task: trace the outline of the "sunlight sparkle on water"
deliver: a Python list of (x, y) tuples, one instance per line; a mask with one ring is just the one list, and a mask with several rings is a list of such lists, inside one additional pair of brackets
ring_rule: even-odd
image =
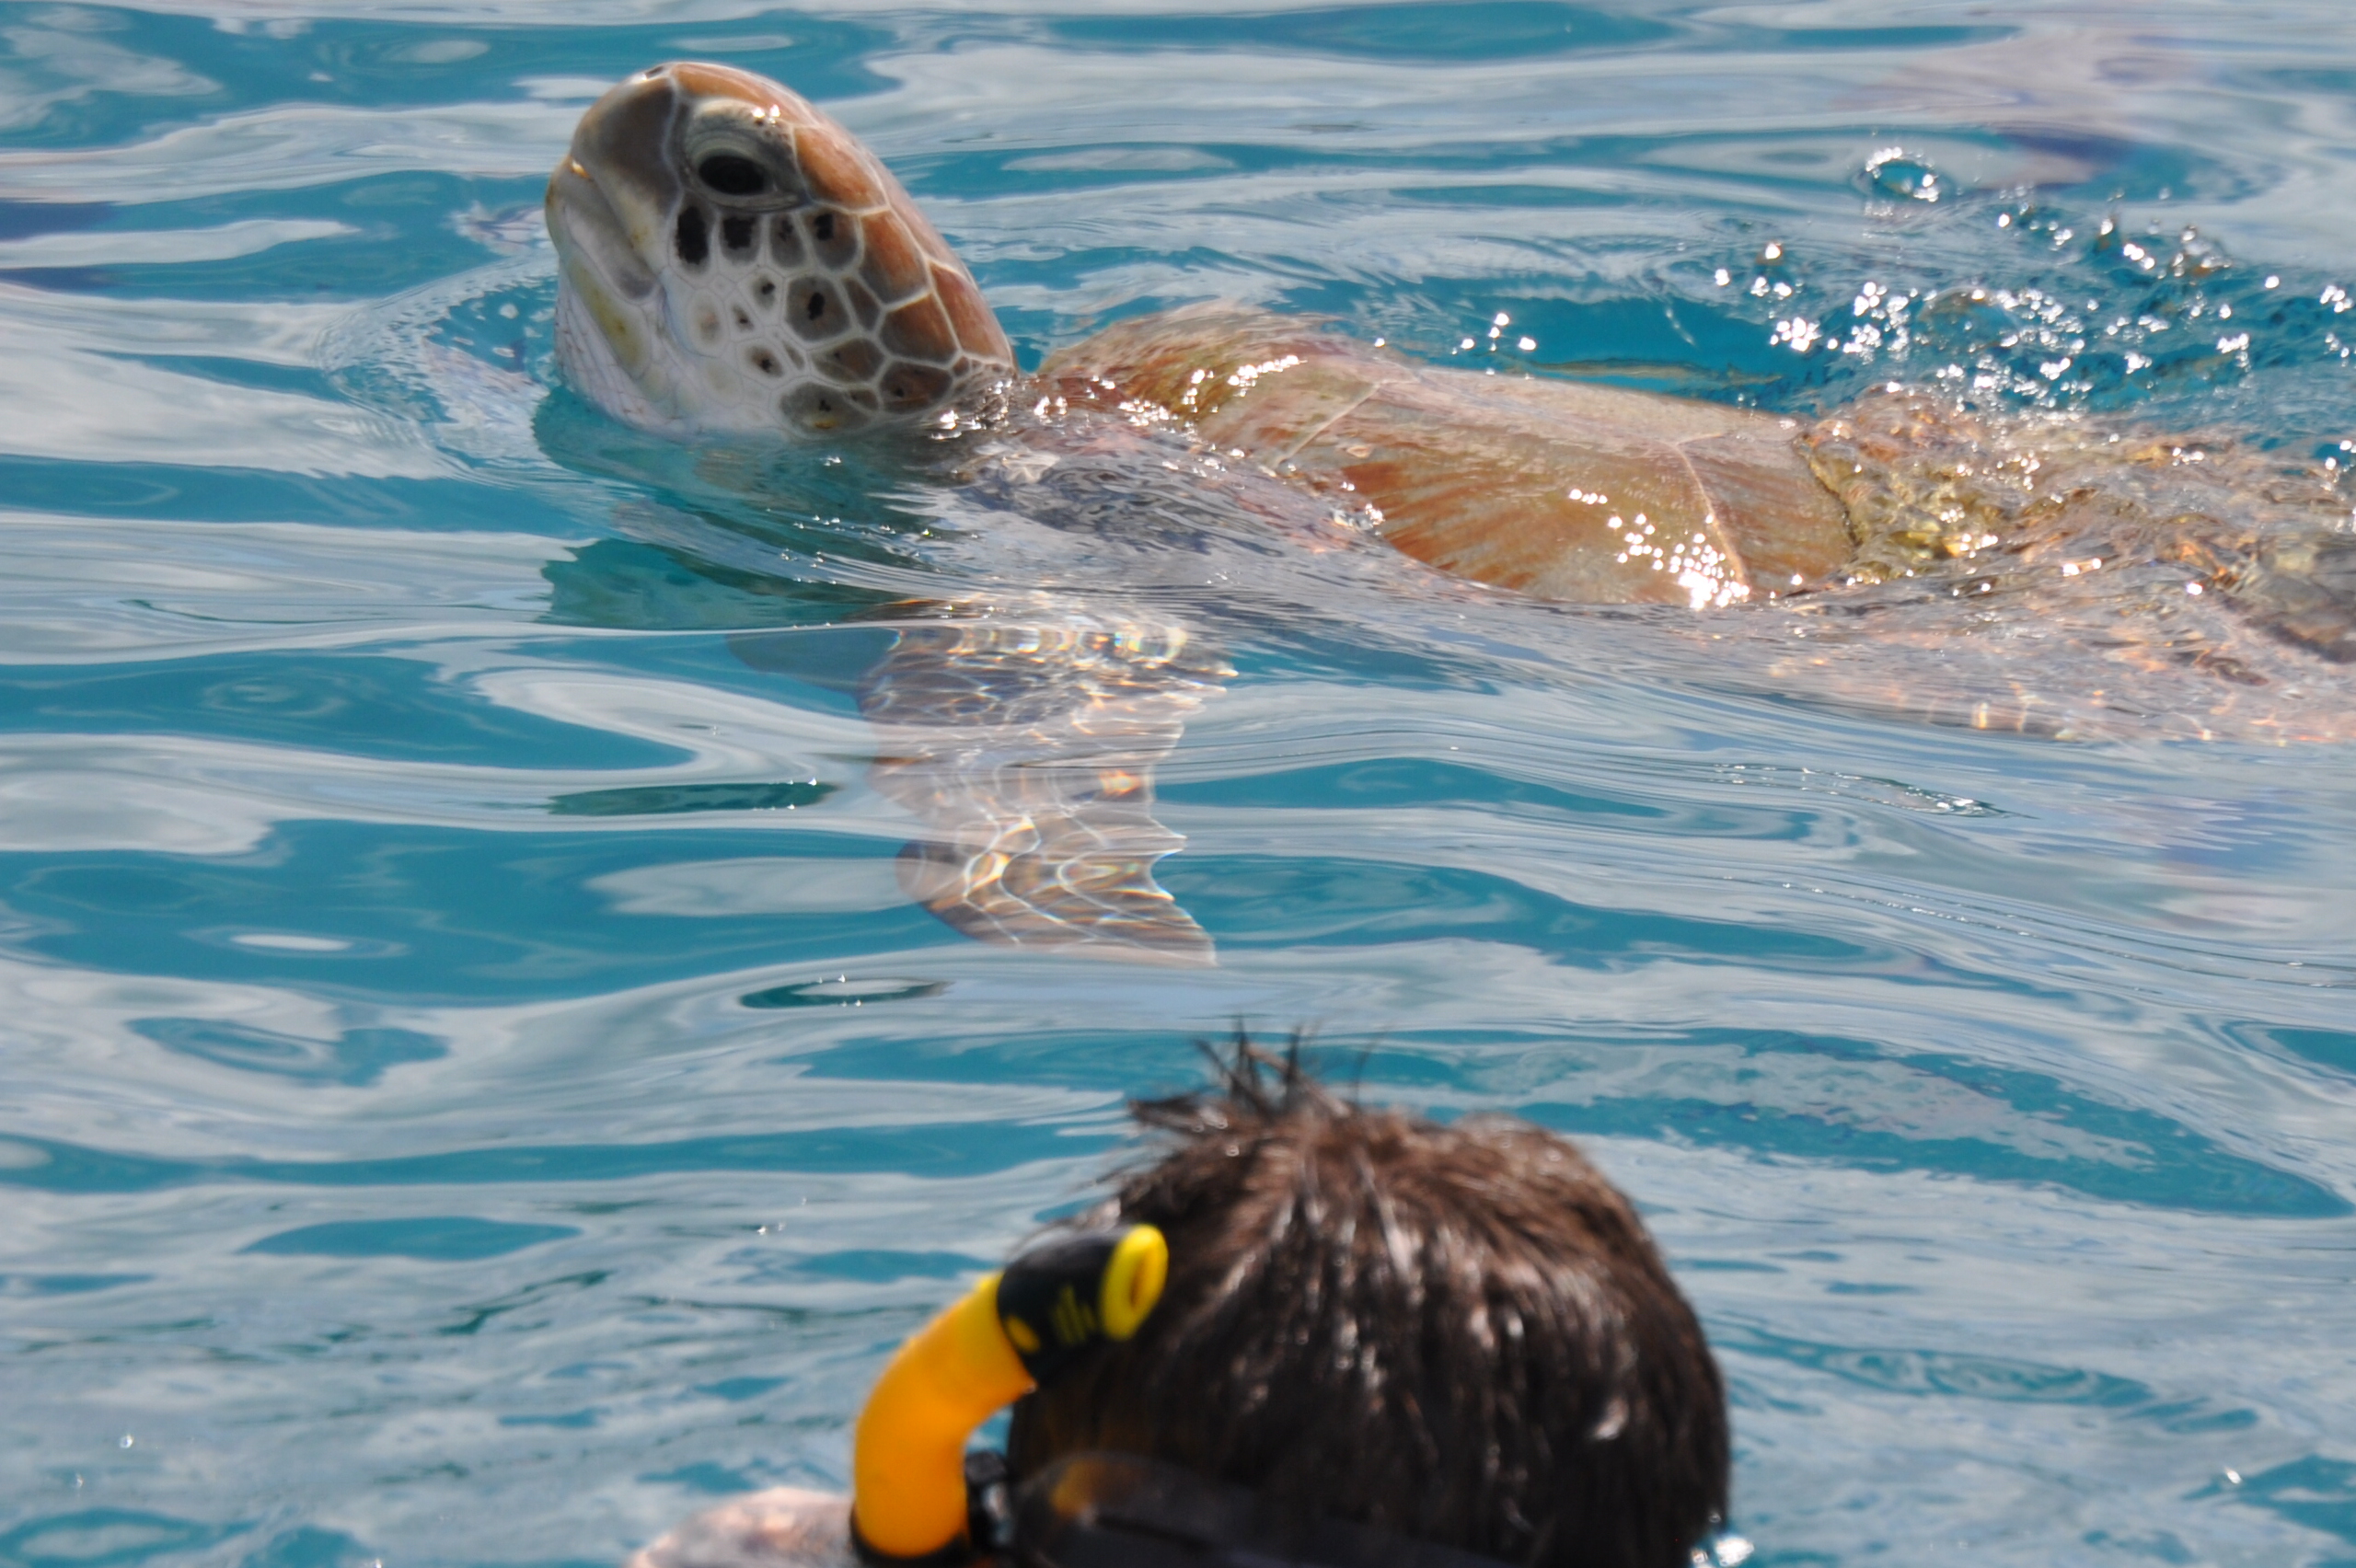
[[(616, 1563), (704, 1504), (760, 1487), (844, 1483), (853, 1415), (890, 1346), (1135, 1151), (1123, 1105), (1203, 1082), (1194, 1039), (1316, 1028), (1311, 1053), (1367, 1095), (1456, 1116), (1502, 1110), (1573, 1135), (1639, 1203), (1736, 1395), (1732, 1516), (1699, 1561), (1869, 1568), (1904, 1540), (1996, 1568), (2356, 1561), (2347, 1260), (2356, 1254), (2356, 662), (2336, 642), (2350, 559), (2354, 11), (2343, 5), (1593, 6), (1533, 3), (762, 7), (600, 0), (336, 7), (308, 0), (0, 5), (0, 980), (9, 998), (0, 1227), (0, 1560), (52, 1568)], [(1170, 394), (1016, 383), (913, 444), (675, 443), (618, 426), (558, 380), (547, 183), (584, 104), (631, 71), (685, 55), (780, 75), (861, 137), (969, 265), (1025, 367), (1148, 311), (1223, 301), (1325, 327), (1497, 408), (1568, 378), (1595, 410), (1592, 461), (1521, 468), (1520, 427), (1368, 421), (1348, 471), (1392, 467), (1474, 521), (1435, 558), (1519, 543), (1496, 518), (1525, 502), (1652, 603), (1556, 604), (1408, 555), (1417, 505), (1295, 486), (1274, 443), (1189, 440), (1202, 402), (1298, 412), (1319, 383), (1290, 339)], [(982, 866), (1131, 920), (1192, 922), (1188, 963), (1040, 948), (950, 923), (941, 887)], [(1790, 442), (1790, 488), (1672, 513), (1690, 467)], [(1855, 553), (1773, 551), (1802, 491)]]

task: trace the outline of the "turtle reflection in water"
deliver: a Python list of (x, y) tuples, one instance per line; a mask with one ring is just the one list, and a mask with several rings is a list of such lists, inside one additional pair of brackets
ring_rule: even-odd
[[(1023, 375), (971, 275), (881, 164), (833, 120), (778, 83), (725, 66), (675, 63), (632, 76), (587, 110), (548, 191), (548, 220), (560, 257), (558, 356), (571, 384), (618, 420), (683, 440), (922, 432), (909, 453), (986, 490), (1034, 490), (1040, 513), (1118, 511), (1117, 487), (1063, 478), (1147, 464), (1195, 475), (1229, 509), (1260, 515), (1320, 548), (1371, 537), (1454, 577), (1554, 601), (1736, 611), (1693, 618), (1753, 680), (1948, 722), (2042, 733), (2337, 740), (2353, 732), (2341, 667), (2356, 660), (2356, 550), (2336, 471), (2297, 470), (2228, 443), (2161, 442), (2067, 418), (1985, 420), (1895, 386), (1817, 422), (1633, 391), (1420, 365), (1303, 322), (1236, 307), (1195, 307), (1121, 322)], [(908, 892), (953, 927), (987, 940), (1207, 961), (1208, 939), (1152, 880), (1153, 862), (1179, 841), (1150, 814), (1153, 768), (1227, 671), (1182, 628), (1042, 595), (1028, 607), (921, 606), (858, 689), (879, 736), (878, 785), (926, 824), (902, 859)]]

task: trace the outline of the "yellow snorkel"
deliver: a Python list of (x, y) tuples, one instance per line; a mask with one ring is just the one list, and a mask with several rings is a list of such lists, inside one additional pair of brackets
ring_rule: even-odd
[(965, 1540), (968, 1516), (963, 1458), (972, 1433), (983, 1421), (1032, 1389), (1091, 1343), (1130, 1339), (1158, 1300), (1168, 1273), (1168, 1243), (1156, 1227), (1141, 1225), (1113, 1231), (1054, 1238), (1021, 1254), (907, 1341), (884, 1370), (855, 1425), (851, 1532), (863, 1555), (895, 1559), (929, 1558)]

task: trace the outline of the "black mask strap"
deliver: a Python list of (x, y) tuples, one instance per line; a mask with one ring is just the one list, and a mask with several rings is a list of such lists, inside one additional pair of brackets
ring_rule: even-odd
[(1015, 1500), (1014, 1557), (1018, 1568), (1507, 1568), (1497, 1560), (1365, 1525), (1287, 1514), (1253, 1491), (1214, 1482), (1166, 1464), (1130, 1454), (1098, 1452), (1067, 1455), (1024, 1483)]

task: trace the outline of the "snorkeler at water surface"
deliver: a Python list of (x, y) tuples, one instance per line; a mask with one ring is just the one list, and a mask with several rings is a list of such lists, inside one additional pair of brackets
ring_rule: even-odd
[[(1218, 1091), (1137, 1104), (1135, 1117), (1172, 1147), (1119, 1180), (1111, 1199), (1020, 1254), (909, 1341), (881, 1378), (856, 1427), (852, 1497), (780, 1487), (699, 1514), (635, 1556), (629, 1568), (841, 1568), (856, 1561), (952, 1565), (994, 1556), (1039, 1568), (1242, 1568), (1273, 1561), (1354, 1568), (1679, 1568), (1726, 1513), (1729, 1447), (1723, 1384), (1698, 1324), (1627, 1201), (1565, 1139), (1517, 1119), (1476, 1116), (1449, 1124), (1342, 1100), (1299, 1067), (1240, 1045)], [(1004, 1458), (964, 1452), (972, 1430), (1011, 1401), (1013, 1414)]]

